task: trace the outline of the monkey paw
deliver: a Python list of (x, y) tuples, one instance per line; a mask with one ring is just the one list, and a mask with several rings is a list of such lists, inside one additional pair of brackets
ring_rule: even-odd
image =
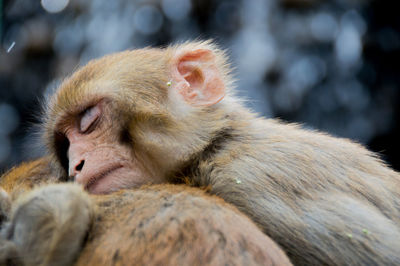
[[(92, 206), (88, 196), (79, 186), (70, 184), (59, 184), (46, 186), (36, 189), (20, 197), (13, 204), (10, 217), (10, 221), (3, 230), (2, 234), (9, 242), (9, 249), (4, 251), (15, 252), (21, 254), (25, 265), (70, 265), (77, 256), (90, 225), (93, 214)], [(12, 249), (14, 244), (17, 250)], [(11, 257), (4, 255), (4, 258)]]
[(0, 186), (0, 229), (2, 225), (6, 220), (7, 220), (9, 216), (9, 212), (11, 207), (11, 202), (7, 192), (3, 189)]
[(20, 266), (24, 265), (20, 255), (17, 248), (13, 242), (5, 240), (0, 238), (0, 265), (11, 265)]

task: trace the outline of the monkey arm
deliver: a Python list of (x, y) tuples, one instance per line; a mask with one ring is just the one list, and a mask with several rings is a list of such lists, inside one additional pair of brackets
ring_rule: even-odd
[[(19, 250), (13, 242), (3, 238), (0, 233), (0, 265), (17, 265), (15, 266), (24, 265), (19, 254)], [(9, 218), (11, 205), (11, 202), (7, 192), (0, 188), (0, 232), (2, 227), (6, 223)]]
[(0, 227), (1, 229), (1, 225), (8, 219), (11, 206), (11, 201), (6, 191), (0, 187)]
[(79, 186), (62, 184), (58, 185), (50, 185), (38, 188), (30, 192), (25, 195), (21, 195), (13, 204), (9, 222), (2, 228), (1, 233), (2, 241), (7, 244), (0, 264), (5, 263), (12, 258), (20, 259), (24, 265), (71, 265), (78, 255), (92, 220), (93, 212), (92, 204), (87, 194), (83, 192)]
[(15, 244), (11, 241), (9, 241), (0, 237), (0, 265), (7, 265), (22, 266), (25, 264), (24, 263), (18, 249)]
[(0, 238), (1, 245), (0, 252), (0, 265), (71, 265), (81, 250), (84, 238), (87, 234), (93, 218), (93, 205), (89, 197), (79, 185), (56, 184), (46, 186), (46, 184), (57, 183), (59, 179), (55, 175), (47, 156), (34, 161), (23, 163), (4, 174), (0, 179), (0, 216), (3, 217)]

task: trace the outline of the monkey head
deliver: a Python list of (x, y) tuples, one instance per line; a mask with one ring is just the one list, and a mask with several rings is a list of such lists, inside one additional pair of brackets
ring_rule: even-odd
[(210, 42), (184, 43), (163, 49), (146, 49), (127, 51), (107, 56), (90, 62), (64, 81), (50, 99), (46, 108), (45, 129), (44, 138), (53, 159), (60, 167), (64, 179), (81, 183), (90, 193), (106, 193), (125, 188), (135, 187), (145, 184), (166, 182), (169, 174), (190, 159), (192, 155), (204, 149), (217, 132), (223, 126), (225, 113), (218, 108), (231, 83), (230, 70), (223, 52), (215, 47)]

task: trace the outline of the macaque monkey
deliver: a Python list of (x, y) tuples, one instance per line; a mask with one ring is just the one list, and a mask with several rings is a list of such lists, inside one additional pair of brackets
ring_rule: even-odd
[(234, 205), (253, 220), (269, 236), (281, 245), (293, 262), (300, 265), (336, 265), (359, 264), (400, 265), (400, 175), (381, 162), (377, 156), (356, 143), (274, 120), (261, 118), (245, 108), (233, 92), (231, 72), (225, 54), (210, 42), (190, 42), (161, 49), (149, 48), (118, 53), (92, 61), (65, 80), (50, 99), (46, 109), (44, 137), (55, 165), (64, 181), (76, 181), (92, 194), (105, 194), (127, 188), (135, 188), (144, 184), (173, 183), (184, 183), (199, 187), (209, 187), (211, 193)]
[(0, 206), (12, 206), (0, 209), (0, 214), (7, 218), (0, 233), (0, 265), (112, 265), (291, 265), (290, 261), (282, 251), (273, 241), (260, 231), (252, 221), (234, 207), (217, 197), (208, 195), (202, 190), (182, 185), (167, 184), (148, 186), (135, 190), (123, 190), (106, 195), (88, 195), (78, 184), (61, 184), (43, 185), (51, 183), (47, 180), (52, 174), (46, 158), (40, 160), (24, 164), (10, 172), (0, 179), (0, 184), (5, 190), (0, 195)]

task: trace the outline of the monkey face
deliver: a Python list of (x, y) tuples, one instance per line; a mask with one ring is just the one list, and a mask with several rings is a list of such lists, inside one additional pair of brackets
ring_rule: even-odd
[(64, 155), (68, 161), (67, 172), (68, 170), (68, 180), (76, 182), (83, 185), (90, 193), (98, 194), (111, 192), (124, 188), (137, 187), (146, 183), (158, 183), (162, 181), (154, 171), (150, 172), (142, 166), (142, 161), (137, 160), (130, 144), (127, 140), (122, 138), (124, 128), (119, 123), (115, 122), (114, 115), (107, 100), (102, 100), (92, 105), (89, 105), (84, 111), (73, 117), (69, 121), (63, 128), (59, 127), (58, 129), (63, 131), (64, 138), (68, 145)]

